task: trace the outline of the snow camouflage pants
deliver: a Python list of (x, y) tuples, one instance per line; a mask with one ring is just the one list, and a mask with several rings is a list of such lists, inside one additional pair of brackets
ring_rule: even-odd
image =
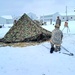
[(60, 51), (60, 46), (57, 46), (51, 43), (51, 49), (53, 47), (55, 52)]

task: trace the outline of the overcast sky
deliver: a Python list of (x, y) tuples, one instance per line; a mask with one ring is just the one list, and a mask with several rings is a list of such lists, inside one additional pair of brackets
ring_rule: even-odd
[(22, 15), (23, 13), (27, 13), (31, 12), (37, 15), (37, 16), (46, 15), (47, 14), (48, 15), (52, 13), (59, 12), (65, 12), (66, 10), (66, 5), (67, 7), (68, 12), (74, 12), (75, 6), (75, 0), (0, 0), (0, 16), (3, 15)]

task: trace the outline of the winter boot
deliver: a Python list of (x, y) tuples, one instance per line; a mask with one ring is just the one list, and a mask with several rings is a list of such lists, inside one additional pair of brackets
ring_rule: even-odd
[(61, 49), (60, 46), (56, 46), (55, 48), (55, 52), (61, 51), (59, 50)]
[(54, 49), (54, 47), (51, 47), (50, 52), (51, 53), (53, 53)]

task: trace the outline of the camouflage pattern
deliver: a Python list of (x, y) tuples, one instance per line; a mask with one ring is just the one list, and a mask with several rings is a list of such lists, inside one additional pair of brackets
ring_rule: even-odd
[(63, 34), (62, 31), (57, 28), (56, 28), (52, 31), (52, 35), (50, 41), (52, 44), (59, 46), (61, 45), (62, 41)]
[(41, 40), (39, 39), (43, 40), (46, 39), (44, 40), (48, 40), (51, 36), (51, 32), (46, 30), (41, 27), (39, 26), (41, 25), (39, 25), (32, 20), (28, 15), (24, 13), (20, 19), (16, 22), (6, 34), (2, 40), (4, 41), (2, 42), (9, 42), (10, 43), (15, 42), (19, 42), (30, 41), (34, 41), (32, 40), (37, 41)]

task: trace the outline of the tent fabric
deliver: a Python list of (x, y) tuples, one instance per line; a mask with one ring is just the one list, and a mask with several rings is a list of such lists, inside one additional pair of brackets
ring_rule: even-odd
[(8, 43), (17, 42), (24, 42), (35, 41), (39, 42), (40, 41), (48, 40), (51, 36), (51, 32), (46, 30), (41, 27), (39, 26), (41, 25), (36, 24), (28, 15), (24, 13), (21, 17), (11, 28), (6, 34), (4, 37), (3, 39), (2, 37), (3, 42), (10, 42)]

